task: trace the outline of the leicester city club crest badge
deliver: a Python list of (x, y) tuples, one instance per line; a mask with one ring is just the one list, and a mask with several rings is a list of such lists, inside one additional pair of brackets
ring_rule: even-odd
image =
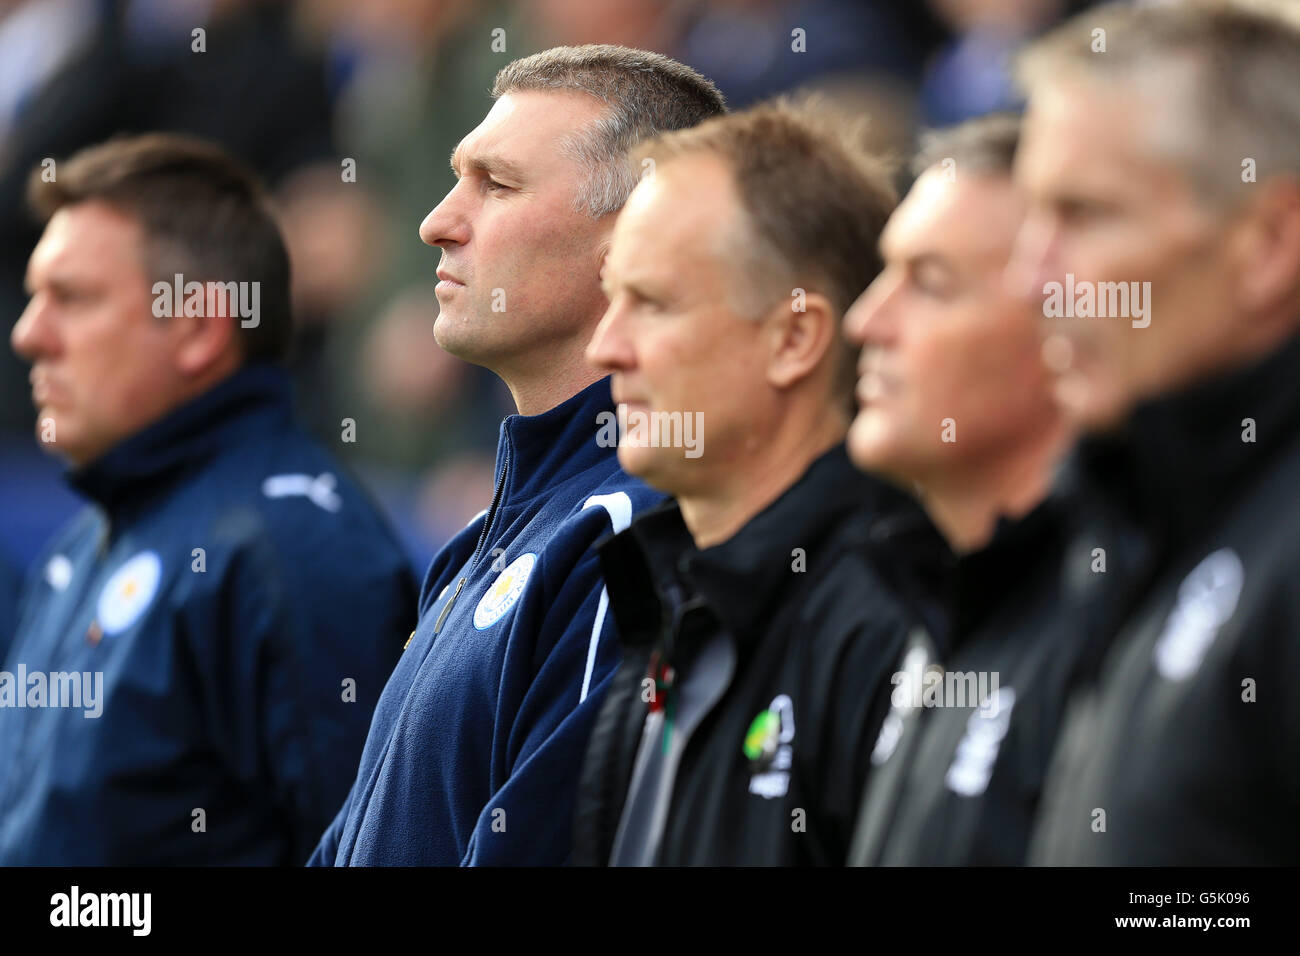
[(151, 604), (159, 588), (162, 572), (160, 557), (154, 551), (144, 551), (130, 558), (110, 576), (101, 593), (97, 605), (96, 622), (103, 636), (109, 636), (123, 632), (137, 621)]
[(524, 553), (503, 570), (481, 599), (474, 612), (474, 626), (481, 631), (491, 626), (501, 619), (514, 605), (521, 595), (536, 563), (537, 555), (533, 553)]

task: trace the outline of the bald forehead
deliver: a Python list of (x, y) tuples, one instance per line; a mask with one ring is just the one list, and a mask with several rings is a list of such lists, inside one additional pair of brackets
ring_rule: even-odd
[(124, 269), (140, 269), (140, 247), (143, 235), (139, 222), (133, 217), (101, 201), (89, 201), (59, 208), (50, 219), (28, 262), (25, 283), (30, 294), (37, 276), (57, 279), (66, 276), (112, 276)]
[(597, 98), (581, 92), (565, 90), (525, 90), (508, 93), (498, 99), (480, 124), (461, 139), (450, 156), (451, 167), (459, 177), (474, 168), (505, 176), (522, 177), (540, 168), (571, 161), (564, 157), (562, 147), (566, 139), (585, 130), (603, 114), (605, 107)]
[(1030, 96), (1015, 173), (1018, 184), (1034, 199), (1069, 199), (1081, 195), (1143, 198), (1189, 184), (1188, 171), (1198, 121), (1189, 115), (1191, 98), (1186, 92), (1162, 92), (1163, 87), (1187, 78), (1186, 72), (1169, 69), (1135, 75), (1135, 83), (1125, 85), (1111, 79), (1069, 74), (1038, 86)]
[(632, 194), (616, 226), (616, 232), (635, 232), (642, 240), (654, 240), (663, 246), (678, 245), (690, 248), (693, 252), (714, 254), (735, 214), (737, 201), (730, 171), (722, 160), (710, 154), (692, 154), (657, 163), (653, 174), (642, 180)]
[(881, 252), (888, 262), (898, 262), (929, 255), (940, 255), (984, 259), (1007, 255), (1024, 213), (1024, 203), (1011, 177), (994, 174), (965, 174), (959, 168), (953, 177), (942, 167), (935, 166), (921, 175), (888, 222), (881, 238)]

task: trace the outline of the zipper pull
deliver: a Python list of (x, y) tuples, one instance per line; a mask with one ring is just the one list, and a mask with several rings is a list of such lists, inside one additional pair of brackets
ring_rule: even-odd
[(458, 582), (456, 588), (451, 597), (444, 606), (437, 619), (433, 633), (436, 636), (440, 631), (448, 614), (452, 608), (467, 579), (463, 576)]
[(662, 745), (664, 755), (669, 752), (675, 712), (675, 696), (676, 670), (668, 665), (666, 660), (657, 649), (652, 655), (648, 675), (654, 682), (654, 692), (649, 704), (649, 712), (652, 714), (662, 710), (664, 714)]
[(675, 682), (675, 670), (664, 660), (659, 651), (654, 651), (651, 657), (647, 678), (653, 682), (654, 688), (649, 704), (649, 711), (653, 713), (663, 709)]
[(672, 740), (675, 709), (676, 695), (670, 696), (665, 705), (665, 712), (662, 745), (662, 755), (667, 756), (670, 752), (670, 745)]

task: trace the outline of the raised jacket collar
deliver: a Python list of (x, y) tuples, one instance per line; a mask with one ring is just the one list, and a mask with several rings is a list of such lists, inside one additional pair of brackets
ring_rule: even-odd
[(249, 426), (250, 417), (288, 420), (292, 414), (291, 384), (287, 373), (278, 366), (259, 363), (244, 367), (203, 394), (173, 410), (86, 465), (66, 471), (64, 478), (73, 489), (100, 505), (112, 520), (138, 503), (152, 498), (163, 485), (203, 464), (237, 438), (238, 433)]
[(673, 500), (635, 519), (627, 531), (606, 540), (600, 549), (612, 603), (624, 642), (632, 644), (654, 641), (682, 595), (672, 593), (676, 585), (702, 598), (722, 625), (741, 643), (760, 637), (789, 586), (797, 560), (814, 569), (820, 556), (817, 552), (836, 526), (849, 526), (850, 539), (865, 546), (877, 519), (918, 507), (899, 490), (854, 468), (840, 443), (813, 462), (799, 480), (725, 542), (702, 550), (695, 548)]
[(556, 483), (606, 462), (612, 451), (597, 444), (603, 412), (613, 413), (610, 379), (606, 376), (548, 411), (532, 416), (513, 414), (504, 419), (500, 428), (497, 457), (498, 482), (505, 470), (501, 501), (514, 503), (527, 500), (554, 487)]
[[(1300, 435), (1300, 339), (1299, 335), (1259, 362), (1140, 405), (1121, 429), (1113, 433), (1080, 442), (1066, 480), (1118, 507), (1131, 521), (1155, 534), (1160, 543), (1172, 548), (1188, 543), (1221, 515), (1222, 509), (1266, 469), (1272, 458)], [(1254, 441), (1243, 441), (1247, 418), (1254, 422)]]

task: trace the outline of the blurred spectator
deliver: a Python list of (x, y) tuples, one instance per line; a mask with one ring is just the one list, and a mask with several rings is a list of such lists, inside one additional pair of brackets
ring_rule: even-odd
[[(388, 446), (398, 447), (414, 438), (421, 446), (408, 456), (409, 464), (416, 465), (457, 446), (473, 445), (482, 425), (493, 429), (502, 416), (513, 411), (504, 401), (484, 403), (482, 415), (475, 414), (473, 367), (439, 348), (433, 336), (433, 323), (439, 308), (431, 286), (408, 289), (394, 299), (370, 329), (359, 362), (368, 405), (375, 410), (375, 426), (393, 433)], [(438, 424), (437, 447), (431, 448), (428, 435)], [(465, 422), (473, 422), (471, 433), (466, 435)]]
[(920, 89), (920, 124), (927, 126), (947, 126), (990, 112), (1018, 108), (1020, 100), (1007, 67), (1012, 56), (1023, 44), (1067, 15), (1090, 5), (1086, 0), (929, 0), (929, 5), (954, 37), (940, 50), (927, 67)]
[(910, 85), (918, 81), (926, 49), (935, 37), (935, 25), (923, 6), (876, 0), (720, 0), (695, 6), (680, 52), (691, 64), (714, 79), (735, 109), (789, 90), (851, 77), (861, 81), (887, 80)]
[(483, 492), (484, 487), (491, 489), (495, 474), (493, 457), (490, 453), (466, 452), (449, 458), (442, 465), (426, 474), (420, 487), (415, 505), (418, 527), (426, 540), (446, 541), (468, 524), (485, 506)]
[(604, 43), (635, 47), (668, 53), (678, 49), (686, 20), (695, 4), (678, 0), (606, 0), (598, 5), (585, 0), (535, 0), (521, 9), (533, 31), (538, 49), (556, 45), (572, 45)]

